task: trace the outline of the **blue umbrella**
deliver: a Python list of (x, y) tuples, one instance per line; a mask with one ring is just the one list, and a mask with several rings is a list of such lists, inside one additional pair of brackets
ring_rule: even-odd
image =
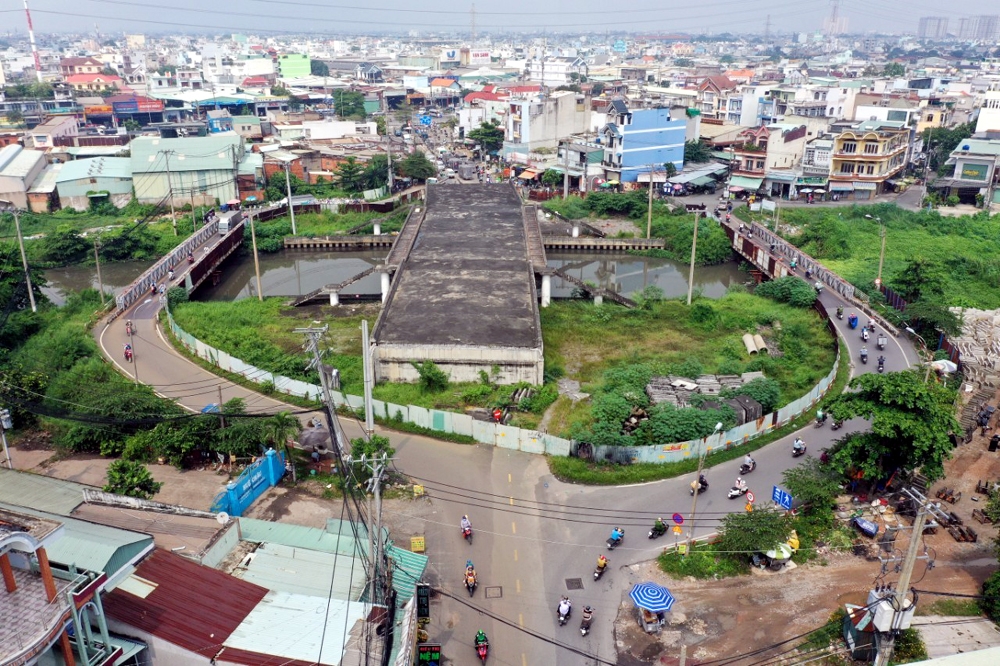
[(637, 583), (630, 592), (630, 597), (638, 607), (642, 608), (654, 613), (670, 611), (675, 600), (667, 588), (651, 582)]

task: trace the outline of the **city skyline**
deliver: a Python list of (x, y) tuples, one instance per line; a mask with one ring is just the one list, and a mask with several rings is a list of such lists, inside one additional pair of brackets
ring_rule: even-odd
[[(183, 0), (166, 7), (142, 0), (32, 0), (30, 5), (36, 33), (210, 32), (329, 34), (334, 35), (374, 33), (463, 34), (469, 39), (490, 33), (513, 32), (567, 34), (631, 33), (636, 34), (720, 34), (753, 35), (804, 32), (848, 34), (885, 33), (918, 34), (921, 17), (948, 18), (948, 32), (954, 34), (988, 10), (973, 0), (957, 0), (949, 5), (949, 13), (925, 0), (915, 3), (890, 0), (873, 7), (858, 0), (806, 0), (798, 3), (785, 0), (710, 0), (691, 7), (667, 7), (643, 3), (612, 10), (597, 0), (544, 0), (540, 2), (512, 0), (501, 10), (482, 3), (464, 2), (459, 5), (443, 0), (424, 0), (416, 5), (395, 0), (381, 0), (374, 6), (357, 4), (355, 0), (233, 0), (225, 9), (200, 6), (190, 0)], [(8, 30), (22, 35), (28, 29), (20, 2), (7, 0), (0, 12), (6, 14)], [(964, 38), (977, 38), (973, 32)]]

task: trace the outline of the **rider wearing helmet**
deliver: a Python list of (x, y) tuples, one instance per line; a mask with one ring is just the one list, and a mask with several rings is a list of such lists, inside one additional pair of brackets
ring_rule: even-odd
[(463, 515), (460, 524), (461, 528), (463, 531), (467, 530), (471, 528), (471, 523), (469, 520), (467, 515)]
[(597, 564), (597, 568), (602, 570), (606, 567), (608, 563), (608, 559), (602, 554), (598, 556)]
[(611, 533), (611, 540), (616, 542), (621, 540), (623, 538), (624, 532), (620, 527), (615, 527)]
[(481, 645), (488, 645), (488, 641), (487, 636), (484, 631), (480, 629), (477, 633), (475, 639), (475, 644), (477, 647)]

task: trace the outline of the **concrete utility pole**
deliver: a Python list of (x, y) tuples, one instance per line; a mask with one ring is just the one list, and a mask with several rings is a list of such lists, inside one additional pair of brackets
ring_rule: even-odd
[[(689, 525), (685, 548), (685, 556), (690, 553), (695, 525), (695, 520), (697, 501), (699, 495), (700, 483), (705, 458), (707, 454), (707, 445), (704, 446), (699, 454), (698, 462), (698, 466), (693, 488), (693, 493), (692, 508), (689, 520)], [(721, 431), (723, 425), (720, 421), (716, 426), (713, 436)]]
[(15, 226), (25, 277), (28, 296), (32, 312), (37, 312), (30, 275), (21, 229), (19, 223), (19, 219), (20, 211), (14, 203), (0, 200), (0, 212), (9, 212), (13, 215)]
[(10, 456), (6, 438), (6, 431), (13, 428), (9, 410), (5, 409), (0, 409), (0, 440), (2, 440), (4, 459), (8, 468), (13, 469), (12, 461)]
[(569, 173), (568, 169), (569, 165), (569, 143), (564, 143), (563, 146), (564, 157), (563, 164), (564, 171), (563, 186), (563, 200), (568, 199), (569, 189)]
[(372, 364), (372, 359), (368, 325), (368, 320), (362, 320), (362, 357), (363, 363), (365, 415), (365, 432), (369, 438), (374, 432), (373, 404), (372, 389), (374, 382), (374, 372)]
[(292, 195), (290, 185), (290, 162), (286, 161), (284, 163), (284, 167), (286, 179), (287, 204), (290, 218), (293, 235), (297, 235), (295, 218), (294, 207), (292, 200)]
[(178, 231), (174, 206), (169, 156), (174, 151), (167, 150), (165, 151), (159, 151), (164, 154), (166, 162), (166, 170), (168, 182), (168, 195), (171, 212), (172, 223), (175, 236), (178, 236)]
[(650, 240), (651, 236), (652, 211), (653, 195), (653, 190), (654, 182), (653, 184), (654, 166), (656, 165), (650, 164), (649, 181), (648, 202), (647, 211), (647, 233), (646, 238)]
[(255, 215), (251, 212), (248, 216), (248, 220), (251, 231), (252, 246), (254, 257), (255, 274), (259, 301), (263, 301), (262, 286), (259, 263), (259, 256), (256, 243), (255, 228)]
[(101, 272), (99, 254), (99, 239), (95, 237), (94, 244), (95, 263), (99, 287), (102, 308), (104, 306), (105, 298), (103, 282)]
[(699, 212), (695, 212), (694, 226), (691, 253), (689, 272), (689, 281), (687, 299), (687, 305), (690, 306), (692, 302), (693, 294), (693, 286), (696, 252), (696, 248), (698, 228), (698, 223), (701, 213)]

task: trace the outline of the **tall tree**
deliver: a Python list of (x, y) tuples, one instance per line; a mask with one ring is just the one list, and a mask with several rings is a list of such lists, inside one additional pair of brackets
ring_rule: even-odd
[(953, 447), (951, 435), (962, 431), (954, 413), (955, 391), (935, 382), (924, 383), (924, 372), (918, 369), (884, 374), (868, 373), (854, 378), (850, 383), (851, 391), (843, 393), (831, 404), (830, 411), (837, 420), (864, 418), (871, 421), (870, 431), (849, 435), (832, 450), (831, 463), (842, 474), (860, 472), (865, 479), (874, 480), (898, 469), (905, 473), (918, 469), (931, 481), (943, 476), (943, 463), (950, 455)]
[(376, 189), (387, 185), (388, 181), (388, 158), (384, 155), (374, 155), (366, 164), (362, 176), (362, 181), (364, 189)]
[(685, 163), (691, 162), (695, 163), (708, 162), (711, 158), (711, 150), (707, 143), (700, 139), (696, 140), (686, 141), (684, 147), (684, 159)]
[(268, 439), (274, 445), (275, 450), (283, 452), (286, 460), (291, 465), (293, 482), (297, 481), (295, 473), (295, 465), (291, 455), (291, 450), (288, 445), (290, 440), (294, 439), (300, 432), (302, 427), (298, 419), (288, 411), (282, 411), (272, 416), (266, 420), (265, 426)]
[(356, 91), (341, 90), (332, 94), (332, 98), (334, 102), (337, 113), (341, 118), (350, 118), (363, 119), (366, 115), (364, 104), (365, 98), (363, 93)]
[(329, 68), (327, 64), (320, 60), (310, 59), (310, 69), (313, 76), (327, 77), (330, 76)]
[(503, 145), (505, 133), (503, 128), (495, 121), (488, 121), (483, 123), (477, 128), (468, 133), (468, 138), (479, 143), (485, 152), (493, 152), (499, 150)]
[(398, 163), (398, 169), (401, 174), (414, 180), (423, 181), (434, 176), (437, 172), (436, 166), (431, 162), (423, 152), (419, 151), (414, 151)]
[(353, 157), (349, 157), (337, 167), (337, 180), (340, 187), (349, 192), (358, 192), (363, 189), (364, 167)]

